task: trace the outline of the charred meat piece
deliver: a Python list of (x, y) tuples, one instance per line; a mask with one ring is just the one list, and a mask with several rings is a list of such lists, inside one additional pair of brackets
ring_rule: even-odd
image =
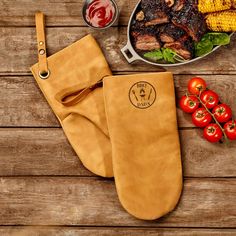
[(155, 9), (153, 10), (157, 10), (167, 12), (169, 9), (170, 11), (169, 3), (170, 5), (169, 1), (172, 2), (171, 0), (142, 0), (141, 2), (141, 6), (145, 13), (149, 11)]
[(135, 21), (131, 26), (130, 31), (132, 36), (134, 37), (138, 35), (143, 34), (147, 32), (147, 27), (146, 29), (144, 21)]
[(172, 9), (174, 11), (180, 11), (184, 6), (186, 0), (176, 0), (174, 5)]
[(175, 41), (179, 39), (185, 35), (186, 33), (185, 31), (180, 28), (179, 28), (172, 24), (168, 24), (162, 28), (159, 36), (161, 41), (164, 43), (170, 43)]
[(198, 8), (197, 1), (198, 0), (175, 0), (174, 6), (173, 6), (172, 10), (174, 11), (178, 11), (182, 10), (182, 8), (186, 5), (188, 5), (196, 9)]
[(132, 42), (136, 49), (141, 50), (146, 50), (144, 51), (159, 49), (160, 47), (160, 43), (156, 36), (159, 30), (156, 26), (146, 27), (145, 28), (145, 23), (140, 21), (135, 21), (131, 26), (131, 34)]
[(147, 22), (145, 24), (146, 27), (154, 25), (157, 25), (167, 23), (169, 22), (169, 18), (165, 12), (161, 12), (157, 11), (153, 13), (154, 12), (149, 11), (146, 15)]
[(145, 25), (145, 21), (134, 21), (132, 25), (131, 24), (131, 28), (130, 31), (132, 36), (134, 37), (141, 34), (145, 34), (158, 35), (158, 34), (160, 30), (158, 26), (154, 26), (146, 27)]
[(157, 49), (160, 49), (160, 44), (155, 36), (147, 34), (143, 34), (145, 35), (138, 35), (135, 39), (135, 45), (136, 49), (141, 50), (149, 51)]
[(193, 44), (192, 39), (187, 36), (183, 36), (182, 38), (177, 41), (169, 43), (164, 44), (165, 49), (166, 48), (169, 48), (176, 52), (177, 54), (181, 56), (185, 59), (187, 60), (192, 58), (193, 56)]
[(198, 0), (187, 0), (190, 2), (188, 3), (192, 5), (192, 7), (194, 7), (196, 9), (198, 9)]
[(156, 1), (150, 0), (142, 0), (141, 2), (141, 6), (145, 15), (145, 22), (146, 20), (145, 26), (148, 26), (146, 27), (153, 25), (161, 24), (169, 22), (169, 17), (170, 7), (167, 5), (170, 4), (168, 0), (154, 0)]
[(155, 25), (147, 27), (146, 28), (145, 21), (134, 21), (131, 25), (130, 29), (131, 35), (135, 37), (135, 35), (146, 34), (148, 34), (155, 35), (155, 36), (159, 34), (160, 28), (158, 25)]
[(205, 33), (207, 29), (205, 21), (203, 15), (196, 9), (195, 8), (191, 3), (187, 2), (186, 3), (182, 9), (183, 10), (174, 13), (173, 16), (172, 21), (174, 25), (181, 28), (187, 32), (189, 36), (191, 36), (194, 41), (199, 41), (201, 38)]
[(168, 7), (172, 7), (174, 5), (175, 1), (176, 0), (165, 0), (165, 4), (166, 3)]

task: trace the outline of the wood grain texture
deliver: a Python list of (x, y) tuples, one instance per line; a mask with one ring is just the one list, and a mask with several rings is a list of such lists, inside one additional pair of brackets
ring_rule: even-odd
[[(86, 170), (81, 163), (68, 142), (62, 130), (54, 128), (46, 129), (23, 129), (19, 128), (13, 129), (8, 129), (0, 129), (0, 176), (31, 175), (57, 175), (92, 176), (93, 174)], [(184, 174), (185, 177), (235, 177), (236, 173), (235, 156), (236, 142), (232, 142), (228, 147), (223, 144), (210, 144), (202, 138), (202, 131), (195, 129), (193, 130), (180, 130), (180, 137), (182, 149), (182, 158)]]
[(66, 138), (62, 129), (0, 129), (0, 176), (11, 175), (76, 175), (80, 176), (87, 175), (93, 175), (84, 167), (83, 167), (76, 154), (73, 150)]
[(234, 229), (190, 229), (178, 228), (174, 229), (168, 228), (122, 228), (102, 228), (104, 227), (96, 228), (74, 227), (44, 227), (46, 226), (38, 227), (33, 227), (29, 226), (25, 227), (21, 227), (17, 226), (13, 227), (9, 227), (0, 227), (0, 234), (4, 236), (65, 236), (235, 236), (236, 230)]
[[(0, 26), (35, 26), (34, 17), (35, 11), (40, 11), (44, 12), (47, 17), (47, 26), (85, 26), (82, 16), (82, 12), (83, 0), (39, 0), (35, 1), (29, 0), (16, 0), (12, 1), (6, 0), (1, 0), (0, 3), (1, 14), (0, 17)], [(127, 1), (117, 0), (117, 3), (120, 11), (119, 20), (119, 25), (127, 25), (131, 13), (138, 0), (131, 0)]]
[[(48, 56), (62, 49), (89, 33), (93, 34), (101, 46), (111, 68), (114, 71), (160, 71), (158, 67), (149, 65), (143, 62), (136, 62), (130, 65), (127, 62), (119, 50), (126, 44), (127, 39), (126, 32), (126, 27), (114, 27), (110, 28), (105, 31), (96, 31), (92, 30), (87, 27), (70, 27), (66, 28), (49, 28), (47, 31)], [(37, 62), (37, 48), (35, 28), (24, 28), (20, 27), (16, 28), (12, 27), (0, 27), (0, 33), (1, 37), (0, 42), (0, 47), (5, 49), (1, 51), (0, 58), (0, 74), (21, 74), (29, 73), (29, 67), (33, 64)], [(209, 56), (201, 60), (188, 65), (175, 67), (168, 69), (169, 70), (176, 74), (205, 74), (209, 73), (218, 74), (236, 74), (236, 62), (235, 57), (236, 53), (236, 49), (233, 45), (236, 43), (236, 35), (234, 35), (231, 44), (223, 47)]]
[[(77, 0), (0, 0), (0, 7), (0, 95), (0, 232), (1, 236), (116, 236), (236, 236), (236, 170), (235, 159), (236, 141), (228, 146), (221, 144), (211, 144), (202, 139), (202, 131), (198, 129), (192, 129), (191, 116), (184, 114), (177, 108), (182, 154), (183, 171), (185, 176), (183, 193), (180, 202), (175, 210), (166, 216), (156, 221), (151, 222), (138, 220), (129, 215), (121, 206), (118, 200), (113, 180), (95, 177), (92, 173), (85, 169), (68, 142), (58, 122), (30, 74), (29, 67), (37, 61), (37, 53), (34, 13), (39, 10), (43, 11), (46, 15), (48, 54), (50, 55), (64, 48), (87, 34), (92, 33), (101, 46), (114, 74), (124, 74), (140, 72), (160, 71), (160, 68), (139, 62), (129, 65), (119, 50), (127, 43), (126, 29), (130, 14), (138, 0), (117, 0), (120, 10), (119, 27), (113, 27), (104, 31), (95, 31), (86, 27), (82, 19), (81, 10), (83, 1)], [(222, 101), (230, 105), (236, 115), (236, 56), (236, 35), (234, 35), (231, 44), (222, 48), (204, 59), (189, 65), (167, 69), (175, 74), (176, 99), (185, 93), (187, 82), (193, 75), (203, 75), (210, 88), (218, 92)], [(33, 228), (29, 225), (40, 225)]]
[(235, 227), (236, 223), (236, 179), (188, 179), (184, 181), (184, 190), (180, 202), (175, 211), (156, 221), (144, 221), (136, 219), (127, 213), (121, 206), (118, 200), (113, 181), (96, 178), (68, 178), (54, 177), (22, 178), (19, 177), (15, 178), (0, 178), (0, 225), (66, 225), (89, 226), (118, 226), (181, 227)]
[[(0, 127), (25, 127), (60, 127), (60, 125), (37, 85), (33, 77), (29, 76), (23, 77), (15, 76), (17, 77), (0, 77), (0, 89), (1, 93), (0, 100)], [(234, 114), (236, 117), (236, 75), (204, 75), (205, 78), (210, 89), (214, 90), (219, 94), (221, 101), (231, 106)], [(175, 79), (176, 97), (178, 102), (180, 97), (186, 93), (188, 80), (193, 76), (190, 75), (176, 75)], [(191, 115), (183, 113), (178, 107), (177, 111), (178, 119), (178, 124), (180, 128), (190, 127), (194, 127), (191, 120)]]

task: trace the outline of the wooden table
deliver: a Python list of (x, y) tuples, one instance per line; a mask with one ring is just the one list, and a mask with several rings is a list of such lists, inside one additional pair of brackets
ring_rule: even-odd
[[(72, 43), (88, 33), (92, 33), (100, 44), (112, 69), (115, 74), (121, 74), (157, 71), (157, 67), (147, 65), (141, 62), (129, 65), (120, 53), (120, 48), (126, 44), (126, 27), (130, 14), (137, 0), (119, 0), (118, 4), (121, 12), (119, 26), (100, 32), (92, 30), (85, 26), (81, 16), (82, 1), (77, 0), (0, 0), (0, 131), (0, 235), (9, 236), (41, 235), (73, 236), (77, 235), (84, 236), (92, 235), (113, 236), (144, 236), (148, 235), (179, 236), (204, 235), (211, 236), (232, 236), (236, 234), (236, 141), (228, 146), (221, 144), (210, 144), (203, 139), (201, 130), (193, 127), (190, 116), (184, 114), (178, 109), (178, 119), (182, 150), (182, 159), (184, 171), (184, 190), (179, 204), (173, 212), (158, 220), (151, 222), (137, 220), (124, 211), (118, 201), (113, 181), (95, 176), (84, 168), (69, 144), (57, 120), (37, 86), (28, 68), (37, 61), (35, 28), (34, 23), (34, 14), (36, 10), (42, 10), (47, 16), (47, 25), (48, 53), (52, 54)], [(170, 69), (175, 75), (176, 96), (179, 97), (185, 93), (187, 81), (194, 75), (202, 75), (206, 80), (210, 88), (217, 91), (223, 101), (231, 106), (236, 117), (236, 37), (233, 37), (231, 44), (219, 50), (201, 61), (185, 66)]]

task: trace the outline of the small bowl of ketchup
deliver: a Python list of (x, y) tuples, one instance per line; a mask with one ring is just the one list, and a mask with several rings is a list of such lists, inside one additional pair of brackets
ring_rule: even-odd
[(87, 25), (95, 29), (105, 29), (111, 26), (117, 21), (119, 12), (118, 7), (115, 1), (116, 0), (86, 0), (85, 4), (84, 4), (82, 13), (84, 20), (85, 21)]

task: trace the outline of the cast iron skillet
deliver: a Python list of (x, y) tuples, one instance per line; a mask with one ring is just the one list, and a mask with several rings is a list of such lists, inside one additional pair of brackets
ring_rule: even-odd
[[(140, 60), (145, 62), (149, 64), (160, 66), (168, 67), (172, 67), (182, 65), (188, 64), (192, 62), (197, 61), (203, 58), (220, 48), (222, 46), (218, 46), (214, 47), (212, 51), (202, 56), (194, 58), (195, 59), (187, 60), (182, 62), (170, 63), (159, 63), (150, 61), (139, 55), (135, 50), (131, 43), (130, 34), (130, 29), (133, 19), (134, 21), (135, 16), (139, 9), (141, 4), (141, 0), (140, 0), (135, 7), (133, 11), (129, 20), (127, 31), (127, 43), (121, 50), (122, 53), (128, 62), (131, 63), (137, 60)], [(230, 36), (231, 36), (235, 33), (231, 33)]]

